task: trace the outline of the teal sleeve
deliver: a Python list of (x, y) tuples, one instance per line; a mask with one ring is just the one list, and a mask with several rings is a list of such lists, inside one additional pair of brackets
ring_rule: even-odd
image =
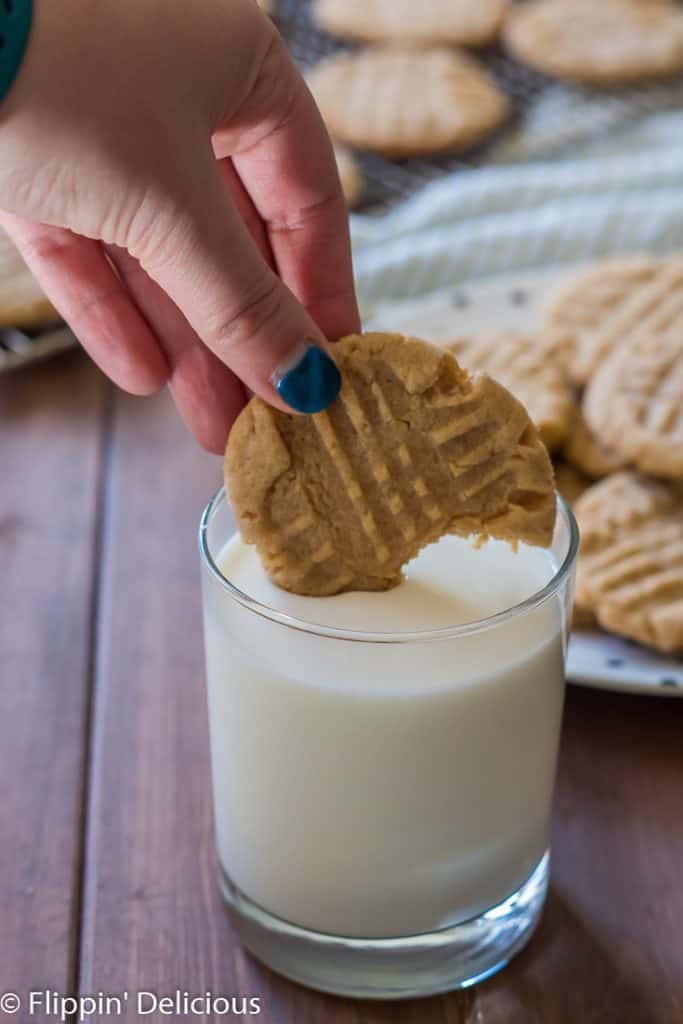
[[(4, 100), (14, 81), (22, 62), (26, 50), (31, 27), (33, 8), (33, 0), (0, 0), (0, 103)], [(49, 0), (49, 2), (59, 2), (59, 0)]]

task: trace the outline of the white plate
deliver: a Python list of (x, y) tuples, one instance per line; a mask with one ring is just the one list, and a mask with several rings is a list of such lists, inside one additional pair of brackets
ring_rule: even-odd
[[(542, 271), (528, 271), (456, 285), (450, 289), (425, 296), (398, 301), (366, 303), (363, 309), (364, 325), (366, 330), (396, 330), (434, 341), (444, 341), (463, 334), (504, 329), (533, 329), (539, 325), (544, 298), (548, 288), (561, 273), (566, 275), (566, 269), (549, 268)], [(569, 681), (582, 685), (626, 692), (644, 693), (655, 696), (683, 696), (683, 660), (657, 654), (629, 641), (599, 632), (577, 632), (570, 640), (567, 674)]]

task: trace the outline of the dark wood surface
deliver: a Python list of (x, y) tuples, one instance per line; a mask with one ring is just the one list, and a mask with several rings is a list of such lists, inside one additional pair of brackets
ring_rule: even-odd
[(0, 890), (0, 990), (21, 990), (28, 983), (63, 991), (74, 985), (74, 955), (78, 938), (82, 819), (90, 690), (94, 576), (97, 558), (102, 466), (102, 434), (107, 393), (100, 375), (83, 360), (67, 359), (0, 379)]
[[(261, 996), (263, 1011), (257, 1020), (280, 1024), (678, 1024), (683, 1016), (683, 701), (616, 695), (569, 688), (554, 818), (553, 882), (545, 918), (532, 943), (505, 972), (470, 991), (428, 1000), (399, 1003), (354, 1002), (309, 992), (274, 975), (241, 951), (225, 918), (215, 883), (203, 670), (196, 529), (202, 506), (220, 481), (220, 461), (200, 453), (185, 433), (166, 395), (143, 400), (126, 397), (112, 387), (78, 354), (0, 379), (0, 787), (2, 826), (0, 862), (0, 992), (51, 988), (62, 993), (205, 992)], [(119, 1020), (214, 1020), (211, 1016), (137, 1018), (130, 1003)], [(25, 1008), (8, 1020), (35, 1021)]]

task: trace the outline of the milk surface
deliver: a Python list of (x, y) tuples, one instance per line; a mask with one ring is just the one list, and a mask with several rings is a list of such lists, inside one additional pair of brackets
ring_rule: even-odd
[(372, 632), (414, 632), (445, 628), (486, 618), (512, 607), (541, 590), (553, 575), (554, 565), (547, 550), (522, 545), (518, 554), (506, 543), (491, 540), (477, 549), (468, 541), (455, 536), (445, 536), (440, 541), (425, 548), (405, 569), (403, 583), (392, 590), (381, 592), (355, 592), (320, 598), (304, 597), (289, 593), (271, 583), (263, 569), (255, 547), (243, 543), (236, 538), (229, 542), (219, 558), (220, 570), (239, 590), (263, 604), (302, 620), (324, 626)]
[[(258, 905), (291, 922), (329, 934), (379, 938), (427, 932), (475, 916), (511, 895), (528, 876), (545, 851), (563, 697), (563, 616), (558, 597), (490, 630), (464, 637), (394, 643), (369, 643), (326, 637), (284, 626), (239, 605), (215, 580), (205, 579), (207, 665), (217, 838), (221, 865), (237, 886)], [(477, 551), (465, 540), (449, 536), (424, 550), (406, 569), (406, 580), (392, 591), (310, 599), (289, 594), (270, 584), (254, 550), (235, 536), (217, 559), (222, 573), (241, 591), (263, 604), (320, 627), (397, 634), (441, 629), (490, 617), (540, 591), (556, 571), (550, 553), (522, 545), (516, 554), (504, 543), (490, 542)]]

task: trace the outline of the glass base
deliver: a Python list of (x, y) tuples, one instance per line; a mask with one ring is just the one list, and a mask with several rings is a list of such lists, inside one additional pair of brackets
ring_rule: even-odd
[(480, 916), (441, 930), (409, 937), (382, 939), (354, 939), (318, 933), (291, 924), (263, 910), (236, 888), (228, 876), (221, 870), (221, 887), (231, 920), (242, 943), (253, 955), (275, 971), (300, 984), (329, 993), (358, 998), (396, 999), (432, 995), (473, 985), (500, 970), (529, 940), (540, 918), (547, 891), (550, 855), (546, 852), (524, 884), (512, 895)]

